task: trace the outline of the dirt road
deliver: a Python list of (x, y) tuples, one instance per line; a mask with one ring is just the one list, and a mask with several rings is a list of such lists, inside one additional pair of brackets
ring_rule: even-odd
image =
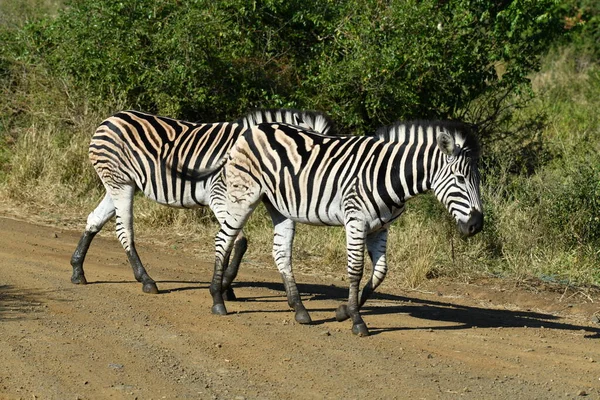
[(600, 326), (597, 322), (597, 305), (563, 293), (527, 291), (498, 285), (498, 281), (483, 285), (438, 284), (427, 293), (386, 290), (366, 306), (364, 316), (373, 336), (361, 339), (350, 334), (351, 322), (335, 323), (334, 310), (347, 294), (345, 282), (298, 274), (302, 295), (315, 323), (308, 327), (296, 324), (274, 267), (243, 264), (235, 291), (241, 301), (227, 303), (231, 315), (220, 317), (211, 315), (208, 288), (212, 259), (201, 260), (170, 248), (139, 244), (138, 251), (162, 293), (158, 295), (145, 295), (134, 278), (119, 243), (113, 237), (99, 237), (93, 244), (85, 266), (88, 286), (71, 285), (69, 259), (80, 233), (0, 217), (0, 399), (100, 399), (104, 398), (145, 399), (359, 399), (513, 399), (600, 398)]

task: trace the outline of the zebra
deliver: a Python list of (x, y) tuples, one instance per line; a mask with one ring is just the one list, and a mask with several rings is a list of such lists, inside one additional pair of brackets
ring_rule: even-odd
[[(75, 284), (87, 284), (82, 265), (94, 237), (111, 218), (116, 215), (116, 233), (127, 255), (137, 281), (142, 283), (142, 292), (157, 294), (158, 290), (156, 283), (148, 274), (139, 258), (134, 242), (133, 221), (133, 194), (138, 188), (147, 197), (163, 205), (182, 208), (193, 208), (208, 205), (221, 223), (224, 217), (224, 201), (220, 200), (224, 185), (219, 176), (199, 181), (186, 180), (185, 171), (212, 166), (225, 156), (239, 136), (252, 126), (264, 122), (286, 122), (323, 133), (335, 134), (335, 128), (331, 120), (322, 113), (289, 109), (254, 110), (233, 123), (200, 123), (188, 122), (132, 110), (119, 112), (104, 120), (95, 131), (89, 147), (89, 157), (106, 190), (105, 196), (88, 217), (85, 229), (71, 258), (72, 272), (71, 282)], [(247, 247), (247, 241), (242, 232), (235, 242), (234, 256), (228, 269), (226, 286), (234, 279), (242, 257)], [(233, 292), (228, 290), (229, 299), (235, 298)]]
[[(419, 194), (431, 190), (454, 218), (461, 233), (466, 236), (474, 235), (483, 229), (483, 211), (480, 197), (478, 164), (480, 147), (472, 129), (466, 124), (449, 121), (414, 121), (397, 123), (380, 129), (370, 136), (326, 137), (301, 128), (279, 123), (260, 124), (245, 132), (232, 148), (223, 167), (198, 171), (199, 176), (221, 173), (226, 178), (226, 216), (215, 239), (215, 267), (210, 289), (213, 300), (212, 313), (224, 316), (227, 312), (222, 294), (224, 261), (230, 253), (234, 240), (259, 202), (264, 202), (274, 225), (273, 257), (283, 280), (289, 305), (295, 312), (295, 320), (300, 323), (310, 323), (311, 319), (299, 296), (291, 266), (291, 252), (296, 222), (317, 225), (344, 226), (347, 240), (347, 271), (349, 278), (349, 303), (338, 306), (335, 317), (339, 322), (351, 317), (353, 333), (360, 336), (369, 336), (369, 331), (360, 314), (359, 309), (384, 279), (387, 272), (386, 251), (388, 228), (405, 210), (406, 201)], [(365, 246), (373, 265), (371, 276), (359, 295), (359, 286), (363, 274)]]

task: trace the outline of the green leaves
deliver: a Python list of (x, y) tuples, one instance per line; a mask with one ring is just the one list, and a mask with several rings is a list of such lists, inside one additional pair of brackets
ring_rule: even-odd
[(419, 118), (468, 118), (473, 122), (495, 116), (497, 104), (491, 103), (487, 112), (475, 117), (469, 111), (474, 101), (498, 93), (514, 92), (527, 85), (527, 75), (539, 66), (539, 57), (563, 30), (555, 0), (518, 0), (507, 2), (476, 0), (440, 1), (312, 0), (288, 0), (249, 1), (237, 0), (180, 2), (169, 0), (76, 0), (54, 20), (34, 24), (36, 48), (56, 73), (69, 75), (101, 100), (119, 94), (133, 107), (195, 120), (218, 120), (235, 118), (248, 108), (291, 105), (328, 111), (350, 132), (363, 133), (398, 119)]

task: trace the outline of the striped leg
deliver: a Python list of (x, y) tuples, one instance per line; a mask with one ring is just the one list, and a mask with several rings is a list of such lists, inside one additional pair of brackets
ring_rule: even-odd
[[(224, 260), (225, 269), (222, 283), (224, 292), (224, 300), (235, 301), (236, 297), (231, 284), (236, 278), (241, 261), (247, 249), (247, 239), (242, 231), (240, 232), (235, 240), (231, 260), (229, 256)], [(227, 215), (226, 200), (225, 196), (226, 186), (223, 178), (220, 173), (210, 186), (209, 206), (214, 213), (218, 221), (222, 225)]]
[(339, 321), (344, 320), (347, 314), (352, 320), (352, 332), (359, 336), (369, 336), (369, 331), (360, 314), (358, 301), (359, 287), (362, 278), (364, 266), (364, 257), (365, 239), (366, 235), (364, 223), (357, 219), (350, 219), (346, 224), (347, 254), (348, 259), (349, 293), (348, 304), (339, 306), (336, 312), (336, 319)]
[(85, 230), (71, 258), (71, 263), (73, 270), (71, 282), (75, 284), (88, 284), (84, 274), (83, 265), (87, 252), (94, 237), (100, 231), (107, 221), (111, 219), (115, 214), (115, 207), (108, 191), (105, 196), (96, 209), (89, 214)]
[(242, 231), (238, 235), (234, 243), (231, 260), (229, 256), (225, 263), (226, 267), (224, 273), (223, 280), (224, 300), (233, 301), (237, 300), (231, 284), (235, 279), (237, 275), (242, 258), (247, 249), (247, 239)]
[(215, 263), (212, 281), (210, 288), (210, 292), (213, 299), (213, 305), (211, 310), (213, 314), (226, 315), (227, 311), (225, 306), (223, 297), (224, 279), (224, 267), (229, 256), (233, 248), (235, 239), (240, 235), (244, 225), (258, 204), (261, 196), (260, 188), (256, 182), (250, 177), (246, 173), (236, 170), (235, 166), (226, 166), (227, 176), (227, 185), (226, 206), (227, 214), (215, 239)]
[(282, 215), (271, 205), (265, 202), (268, 211), (271, 216), (274, 226), (273, 257), (280, 273), (282, 277), (289, 305), (295, 312), (295, 319), (298, 323), (305, 324), (310, 324), (312, 320), (301, 300), (292, 270), (291, 256), (292, 252), (292, 246), (295, 233), (295, 222), (286, 218)]
[(388, 233), (388, 229), (382, 229), (367, 235), (366, 241), (367, 249), (373, 268), (371, 277), (361, 292), (359, 307), (362, 307), (366, 301), (385, 278), (387, 273), (387, 267), (386, 252)]
[[(384, 280), (387, 272), (386, 250), (388, 231), (386, 228), (367, 235), (366, 242), (367, 250), (373, 266), (371, 277), (362, 290), (360, 296), (359, 308), (362, 307), (375, 290)], [(336, 314), (336, 318), (339, 322), (350, 318), (347, 308), (340, 307)]]
[(148, 293), (157, 294), (158, 290), (155, 282), (147, 273), (137, 253), (134, 243), (133, 218), (133, 197), (136, 187), (132, 184), (125, 184), (118, 187), (110, 187), (109, 191), (114, 203), (116, 215), (116, 234), (124, 249), (127, 255), (137, 281), (143, 284), (143, 292)]

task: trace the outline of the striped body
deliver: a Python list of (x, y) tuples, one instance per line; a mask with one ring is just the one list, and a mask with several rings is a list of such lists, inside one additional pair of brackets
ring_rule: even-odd
[(331, 124), (326, 118), (318, 114), (308, 113), (304, 115), (288, 110), (276, 110), (272, 111), (256, 111), (233, 123), (192, 123), (135, 111), (120, 112), (103, 121), (92, 137), (89, 150), (90, 159), (102, 181), (115, 186), (133, 183), (149, 198), (161, 204), (176, 207), (195, 207), (209, 204), (209, 189), (212, 180), (201, 180), (185, 179), (186, 172), (212, 167), (226, 154), (243, 131), (256, 124), (268, 121), (288, 122), (319, 130), (325, 133), (330, 130)]
[(89, 153), (90, 159), (102, 181), (112, 186), (127, 185), (133, 183), (149, 198), (161, 204), (176, 207), (193, 207), (208, 205), (209, 201), (208, 181), (185, 180), (179, 176), (177, 172), (211, 167), (227, 153), (237, 138), (245, 128), (237, 123), (213, 123), (207, 124), (193, 123), (156, 116), (135, 111), (127, 111), (115, 114), (103, 122), (96, 131), (91, 141)]
[[(463, 233), (471, 235), (482, 229), (483, 217), (479, 193), (478, 146), (472, 135), (465, 132), (466, 125), (451, 123), (423, 123), (399, 124), (379, 130), (375, 135), (364, 137), (327, 137), (293, 126), (282, 124), (261, 124), (244, 133), (234, 145), (225, 164), (227, 215), (216, 239), (216, 276), (223, 260), (229, 254), (231, 243), (259, 201), (264, 197), (275, 226), (273, 255), (286, 284), (289, 302), (302, 322), (308, 320), (300, 300), (287, 288), (295, 286), (291, 269), (291, 249), (295, 222), (319, 225), (343, 225), (347, 231), (348, 271), (351, 283), (348, 307), (339, 311), (338, 318), (353, 317), (355, 334), (369, 334), (357, 310), (384, 278), (387, 271), (385, 254), (388, 225), (401, 215), (409, 198), (431, 189), (454, 217)], [(373, 274), (358, 303), (358, 284), (363, 274), (365, 245), (374, 265)], [(213, 311), (220, 313), (222, 301), (213, 293)], [(210, 292), (216, 293), (220, 279), (217, 275)]]
[[(437, 147), (435, 127), (430, 126), (420, 130), (407, 131), (403, 137), (393, 140), (377, 137), (330, 137), (319, 135), (290, 126), (275, 124), (264, 124), (256, 127), (236, 144), (230, 155), (226, 174), (238, 174), (236, 170), (247, 170), (258, 181), (262, 192), (283, 216), (298, 222), (316, 225), (343, 225), (350, 214), (360, 213), (367, 226), (369, 232), (386, 226), (401, 214), (408, 199), (432, 188), (432, 181), (443, 173), (445, 168), (451, 168), (446, 161), (447, 156)], [(452, 212), (458, 207), (468, 215), (471, 208), (471, 203), (459, 203), (440, 181), (438, 185), (442, 201), (449, 204)], [(478, 174), (475, 169), (472, 176), (476, 179), (471, 189), (470, 198), (475, 199), (472, 208), (482, 211), (478, 191)], [(460, 166), (457, 159), (455, 168), (472, 169), (470, 165)], [(231, 195), (236, 196), (236, 190), (232, 188)]]
[[(135, 249), (133, 233), (133, 195), (138, 188), (149, 198), (161, 204), (174, 207), (191, 208), (208, 205), (221, 223), (226, 214), (224, 196), (225, 185), (220, 175), (213, 175), (203, 179), (194, 179), (193, 171), (214, 167), (219, 164), (241, 134), (255, 124), (267, 121), (276, 121), (294, 124), (310, 129), (317, 129), (324, 133), (332, 131), (332, 125), (326, 117), (318, 113), (289, 110), (263, 110), (250, 113), (236, 122), (196, 123), (177, 120), (136, 111), (122, 111), (103, 121), (92, 137), (89, 149), (89, 157), (106, 189), (105, 197), (95, 210), (89, 215), (85, 231), (71, 260), (73, 268), (72, 283), (86, 283), (83, 271), (83, 261), (93, 237), (109, 219), (116, 215), (116, 227), (117, 235), (128, 256), (136, 278), (143, 283), (143, 291), (154, 293), (158, 291), (154, 282), (145, 271)], [(231, 271), (227, 278), (229, 282), (234, 278), (241, 258), (246, 248), (246, 240), (240, 232), (235, 256), (232, 261)]]

